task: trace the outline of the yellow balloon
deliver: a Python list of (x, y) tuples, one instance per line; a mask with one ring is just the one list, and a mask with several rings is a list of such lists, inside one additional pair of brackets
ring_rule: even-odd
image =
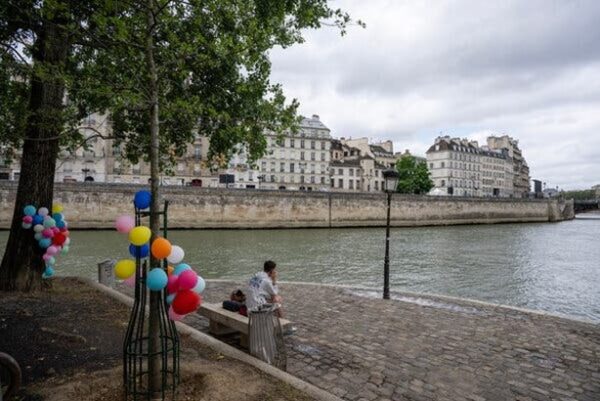
[(135, 261), (128, 259), (124, 259), (117, 262), (114, 267), (114, 270), (116, 277), (123, 280), (128, 278), (135, 274), (136, 265)]
[(145, 244), (150, 240), (151, 236), (151, 232), (149, 228), (144, 226), (138, 226), (134, 228), (129, 232), (129, 240), (132, 244), (137, 246), (141, 246)]
[(62, 204), (54, 204), (52, 207), (52, 213), (62, 213), (64, 209), (64, 208)]

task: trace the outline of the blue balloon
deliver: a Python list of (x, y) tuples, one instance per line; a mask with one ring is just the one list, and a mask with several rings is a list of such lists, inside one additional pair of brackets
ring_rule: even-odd
[(62, 213), (54, 213), (52, 216), (53, 219), (57, 222), (62, 221), (64, 217)]
[(165, 288), (167, 284), (168, 280), (167, 273), (161, 268), (152, 268), (148, 273), (146, 279), (146, 284), (149, 289), (153, 291), (159, 291)]
[(56, 227), (61, 228), (65, 228), (66, 226), (66, 225), (65, 221), (61, 220), (57, 220), (56, 223)]
[(150, 248), (148, 244), (145, 244), (139, 247), (132, 244), (130, 244), (129, 249), (130, 254), (134, 257), (140, 256), (138, 257), (142, 258), (146, 258), (149, 254)]
[(201, 294), (204, 290), (206, 285), (205, 281), (202, 277), (198, 276), (198, 280), (196, 285), (193, 289), (193, 291), (199, 294)]
[(30, 216), (34, 216), (35, 215), (37, 210), (35, 206), (31, 205), (28, 205), (24, 207), (24, 215)]
[(149, 207), (150, 207), (151, 199), (151, 193), (148, 191), (143, 190), (137, 192), (134, 197), (134, 204), (136, 208), (141, 209), (145, 209)]
[(54, 274), (54, 269), (51, 267), (50, 266), (46, 266), (46, 268), (42, 276), (44, 278), (48, 278), (53, 276)]
[(49, 247), (52, 243), (52, 239), (48, 238), (44, 238), (40, 240), (39, 241), (39, 246), (44, 249)]
[(176, 295), (177, 294), (171, 294), (167, 296), (166, 299), (167, 304), (171, 304), (174, 299)]
[(44, 220), (44, 217), (37, 214), (36, 213), (33, 217), (33, 219), (32, 223), (34, 226), (38, 224), (43, 224)]
[(190, 270), (191, 268), (192, 267), (185, 263), (179, 263), (175, 268), (173, 272), (173, 274), (177, 276), (181, 273), (186, 270)]

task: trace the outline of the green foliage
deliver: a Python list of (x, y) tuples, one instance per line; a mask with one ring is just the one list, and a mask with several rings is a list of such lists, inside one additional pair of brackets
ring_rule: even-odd
[(590, 200), (595, 199), (597, 198), (596, 193), (596, 191), (592, 189), (588, 190), (575, 190), (562, 192), (563, 197), (567, 199), (582, 200)]
[(433, 187), (433, 181), (431, 180), (429, 171), (425, 162), (419, 162), (415, 157), (407, 155), (402, 157), (397, 161), (396, 168), (400, 176), (399, 179), (397, 192), (409, 194), (427, 194)]

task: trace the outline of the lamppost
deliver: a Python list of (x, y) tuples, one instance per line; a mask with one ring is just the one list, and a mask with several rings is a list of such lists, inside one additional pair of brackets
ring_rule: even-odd
[(384, 270), (384, 280), (383, 299), (390, 299), (389, 288), (389, 253), (390, 231), (390, 220), (391, 198), (392, 193), (396, 192), (399, 179), (399, 173), (394, 169), (389, 169), (384, 171), (383, 170), (384, 184), (384, 189), (387, 195), (387, 214), (386, 237), (385, 249)]

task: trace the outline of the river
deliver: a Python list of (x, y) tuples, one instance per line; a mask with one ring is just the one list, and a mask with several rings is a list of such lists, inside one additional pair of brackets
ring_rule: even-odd
[[(390, 252), (391, 289), (456, 296), (533, 309), (600, 322), (600, 219), (577, 219), (561, 223), (515, 224), (406, 228), (392, 228)], [(273, 259), (278, 263), (280, 280), (357, 285), (380, 290), (383, 280), (384, 229), (375, 228), (360, 229), (233, 230), (171, 231), (168, 238), (186, 250), (186, 261), (206, 278), (244, 279), (260, 269), (265, 259)], [(96, 265), (101, 260), (127, 257), (127, 238), (115, 231), (73, 231), (71, 253), (58, 259), (57, 274), (96, 277)], [(0, 231), (0, 245), (4, 246), (8, 233)]]

